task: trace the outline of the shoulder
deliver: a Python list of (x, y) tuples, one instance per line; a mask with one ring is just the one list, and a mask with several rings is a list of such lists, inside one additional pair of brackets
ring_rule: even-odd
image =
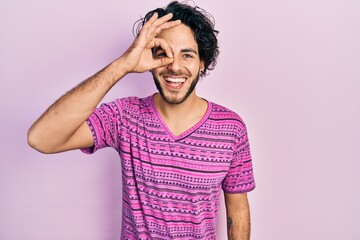
[(212, 105), (212, 111), (210, 116), (208, 117), (211, 119), (217, 121), (222, 124), (227, 124), (234, 125), (240, 128), (241, 129), (246, 129), (246, 125), (242, 118), (237, 113), (230, 109), (221, 105), (215, 103), (211, 103)]
[(116, 108), (119, 109), (119, 113), (120, 117), (124, 120), (128, 120), (135, 121), (135, 119), (143, 118), (143, 117), (148, 115), (148, 114), (153, 112), (152, 109), (152, 96), (145, 97), (143, 98), (132, 96), (130, 97), (126, 97), (117, 99), (112, 102), (112, 104), (116, 105)]
[(226, 107), (222, 106), (218, 104), (212, 103), (212, 113), (209, 118), (210, 119), (218, 124), (217, 126), (224, 130), (225, 129), (226, 131), (230, 131), (232, 136), (233, 136), (235, 141), (234, 143), (237, 144), (242, 144), (247, 141), (248, 137), (247, 136), (247, 128), (245, 123), (241, 117), (235, 112)]
[(122, 124), (127, 125), (131, 122), (137, 122), (139, 118), (140, 118), (151, 109), (151, 100), (152, 100), (151, 96), (143, 98), (135, 97), (131, 96), (131, 97), (118, 98), (110, 102), (104, 103), (99, 107), (96, 111), (101, 113), (104, 112), (109, 115), (110, 115), (114, 118), (118, 119)]
[(112, 102), (112, 103), (117, 105), (123, 109), (124, 110), (132, 110), (136, 111), (140, 109), (147, 108), (151, 105), (151, 96), (145, 97), (143, 98), (132, 96), (128, 97), (126, 97), (117, 99)]

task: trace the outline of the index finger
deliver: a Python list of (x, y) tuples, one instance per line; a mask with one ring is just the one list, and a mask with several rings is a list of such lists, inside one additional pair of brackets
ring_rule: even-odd
[(146, 21), (142, 28), (143, 30), (147, 30), (148, 29), (157, 21), (158, 23), (154, 25), (156, 26), (165, 22), (166, 22), (172, 18), (172, 13), (170, 13), (160, 18), (158, 18), (158, 13), (156, 12), (154, 12), (152, 16)]
[(171, 49), (169, 45), (164, 39), (158, 38), (154, 38), (154, 45), (155, 49), (158, 49), (159, 48), (163, 50), (168, 58), (173, 58), (173, 55)]
[[(149, 31), (151, 35), (156, 36), (161, 30), (165, 29), (170, 28), (177, 25), (181, 23), (181, 20), (171, 21), (170, 20), (173, 16), (172, 12), (165, 15), (160, 18), (158, 18), (158, 14), (156, 11), (151, 18), (145, 23), (142, 29), (142, 31)], [(154, 32), (156, 32), (155, 35), (154, 34)], [(160, 29), (157, 28), (160, 27)]]
[(171, 19), (172, 19), (173, 15), (173, 13), (169, 13), (155, 20), (152, 25), (154, 27), (156, 27), (163, 24), (167, 22)]
[(157, 35), (163, 30), (171, 28), (181, 24), (181, 20), (176, 20), (174, 21), (169, 21), (162, 24), (154, 28), (153, 32), (149, 33), (151, 34), (155, 37)]

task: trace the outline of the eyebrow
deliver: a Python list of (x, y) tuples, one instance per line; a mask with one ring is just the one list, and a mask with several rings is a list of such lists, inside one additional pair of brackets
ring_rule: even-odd
[(195, 49), (189, 48), (185, 48), (187, 49), (182, 49), (181, 52), (183, 53), (190, 52), (195, 54), (198, 55), (197, 51), (193, 50)]
[[(183, 49), (179, 52), (184, 53), (190, 53), (188, 52), (193, 53), (197, 55), (198, 55), (198, 52), (192, 48), (185, 48), (187, 49)], [(154, 54), (159, 51), (165, 51), (160, 47), (154, 47), (153, 51), (153, 55)]]

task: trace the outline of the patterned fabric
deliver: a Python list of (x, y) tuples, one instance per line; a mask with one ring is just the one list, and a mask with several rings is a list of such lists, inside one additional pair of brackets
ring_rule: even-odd
[(186, 239), (216, 239), (216, 218), (220, 203), (221, 189), (228, 193), (241, 193), (251, 191), (255, 187), (248, 139), (245, 125), (237, 114), (219, 105), (209, 102), (207, 111), (203, 118), (194, 126), (179, 136), (174, 136), (161, 118), (154, 104), (152, 96), (145, 98), (132, 97), (115, 100), (96, 109), (87, 121), (94, 138), (94, 147), (81, 150), (87, 153), (91, 153), (108, 146), (114, 148), (120, 155), (122, 166), (123, 193), (122, 228), (121, 239)]

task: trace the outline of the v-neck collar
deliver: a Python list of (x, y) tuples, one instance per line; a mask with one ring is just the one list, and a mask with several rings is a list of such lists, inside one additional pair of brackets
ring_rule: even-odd
[(165, 122), (161, 116), (161, 115), (156, 106), (154, 100), (154, 95), (149, 96), (151, 104), (151, 105), (158, 119), (162, 126), (165, 130), (169, 136), (173, 141), (178, 141), (186, 137), (192, 133), (200, 127), (208, 118), (211, 113), (212, 109), (212, 103), (204, 99), (207, 103), (207, 109), (205, 113), (201, 119), (194, 125), (179, 135), (175, 136), (171, 130), (170, 130)]

